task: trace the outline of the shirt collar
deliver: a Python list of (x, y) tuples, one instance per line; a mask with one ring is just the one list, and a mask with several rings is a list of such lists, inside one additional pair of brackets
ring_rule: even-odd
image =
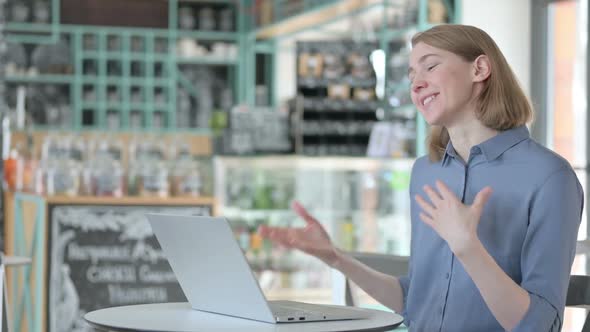
[(451, 141), (449, 140), (446, 147), (441, 163), (441, 165), (445, 165), (448, 159), (449, 160), (451, 158), (456, 158), (457, 154), (453, 146)]
[[(510, 148), (513, 146), (530, 137), (528, 128), (524, 125), (499, 132), (497, 135), (477, 145), (488, 162), (497, 158)], [(451, 141), (449, 141), (442, 159), (442, 165), (445, 165), (446, 161), (450, 157), (455, 158), (457, 155)]]

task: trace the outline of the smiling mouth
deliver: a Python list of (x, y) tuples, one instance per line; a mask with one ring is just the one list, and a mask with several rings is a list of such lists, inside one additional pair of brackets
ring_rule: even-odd
[(424, 99), (423, 98), (422, 105), (425, 106), (426, 106), (432, 102), (438, 95), (438, 93), (436, 93), (429, 96)]

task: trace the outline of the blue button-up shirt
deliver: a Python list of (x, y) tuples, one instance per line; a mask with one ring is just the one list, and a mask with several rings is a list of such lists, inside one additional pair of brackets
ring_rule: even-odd
[(410, 186), (412, 231), (410, 267), (408, 276), (400, 278), (404, 299), (404, 318), (411, 331), (419, 332), (448, 331), (504, 331), (487, 306), (474, 283), (445, 241), (432, 229), (419, 219), (420, 207), (412, 198), (417, 194), (428, 199), (422, 188), (425, 184), (434, 187), (437, 179), (441, 180), (466, 204), (472, 204), (476, 194), (487, 185), (494, 190), (484, 208), (477, 231), (481, 242), (500, 267), (519, 285), (530, 294), (530, 308), (514, 331), (559, 331), (562, 325), (565, 300), (583, 206), (583, 193), (580, 183), (568, 162), (553, 152), (532, 140), (526, 127), (522, 126), (505, 131), (471, 149), (469, 159), (464, 163), (450, 142), (441, 161), (432, 162), (426, 157), (419, 158), (413, 166)]

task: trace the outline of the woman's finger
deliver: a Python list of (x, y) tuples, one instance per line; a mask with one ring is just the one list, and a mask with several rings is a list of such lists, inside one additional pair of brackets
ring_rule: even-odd
[(286, 234), (286, 239), (288, 243), (292, 246), (296, 246), (299, 239), (298, 234), (298, 229), (292, 228), (288, 228)]
[(434, 206), (427, 202), (418, 194), (414, 196), (416, 201), (424, 211), (425, 212), (430, 216), (432, 216), (435, 214), (436, 210)]
[(419, 218), (428, 225), (433, 228), (435, 228), (435, 223), (433, 219), (429, 216), (422, 212), (419, 214)]
[(291, 205), (292, 209), (302, 218), (308, 223), (306, 224), (315, 224), (320, 225), (320, 224), (314, 217), (310, 215), (306, 209), (298, 202), (297, 201), (293, 201)]
[(277, 227), (273, 227), (265, 225), (260, 225), (258, 228), (258, 234), (262, 236), (263, 237), (270, 237), (272, 233), (273, 234), (280, 234), (280, 233), (285, 231), (285, 229)]
[(472, 207), (475, 208), (479, 215), (481, 212), (482, 211), (485, 204), (488, 200), (492, 193), (492, 188), (488, 186), (479, 191), (474, 200)]
[(425, 185), (423, 189), (429, 198), (431, 202), (434, 207), (437, 207), (443, 199), (439, 194), (438, 192), (437, 192), (431, 187), (427, 185)]
[(438, 180), (434, 182), (442, 198), (449, 201), (458, 200), (456, 196), (442, 181)]

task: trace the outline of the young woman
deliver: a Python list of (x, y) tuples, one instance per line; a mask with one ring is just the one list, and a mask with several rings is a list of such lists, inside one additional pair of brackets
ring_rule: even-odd
[(526, 123), (532, 119), (531, 106), (502, 54), (492, 39), (479, 28), (461, 25), (440, 25), (413, 36), (409, 72), (412, 100), (431, 127), (428, 156), (417, 159), (412, 170), (410, 189), (412, 229), (410, 267), (408, 275), (400, 278), (384, 275), (365, 266), (334, 246), (320, 223), (295, 202), (292, 207), (308, 223), (304, 229), (260, 227), (261, 234), (282, 245), (298, 249), (315, 256), (343, 273), (381, 303), (402, 314), (411, 331), (561, 331), (569, 277), (583, 205), (583, 192), (576, 175), (567, 161), (530, 138)]

